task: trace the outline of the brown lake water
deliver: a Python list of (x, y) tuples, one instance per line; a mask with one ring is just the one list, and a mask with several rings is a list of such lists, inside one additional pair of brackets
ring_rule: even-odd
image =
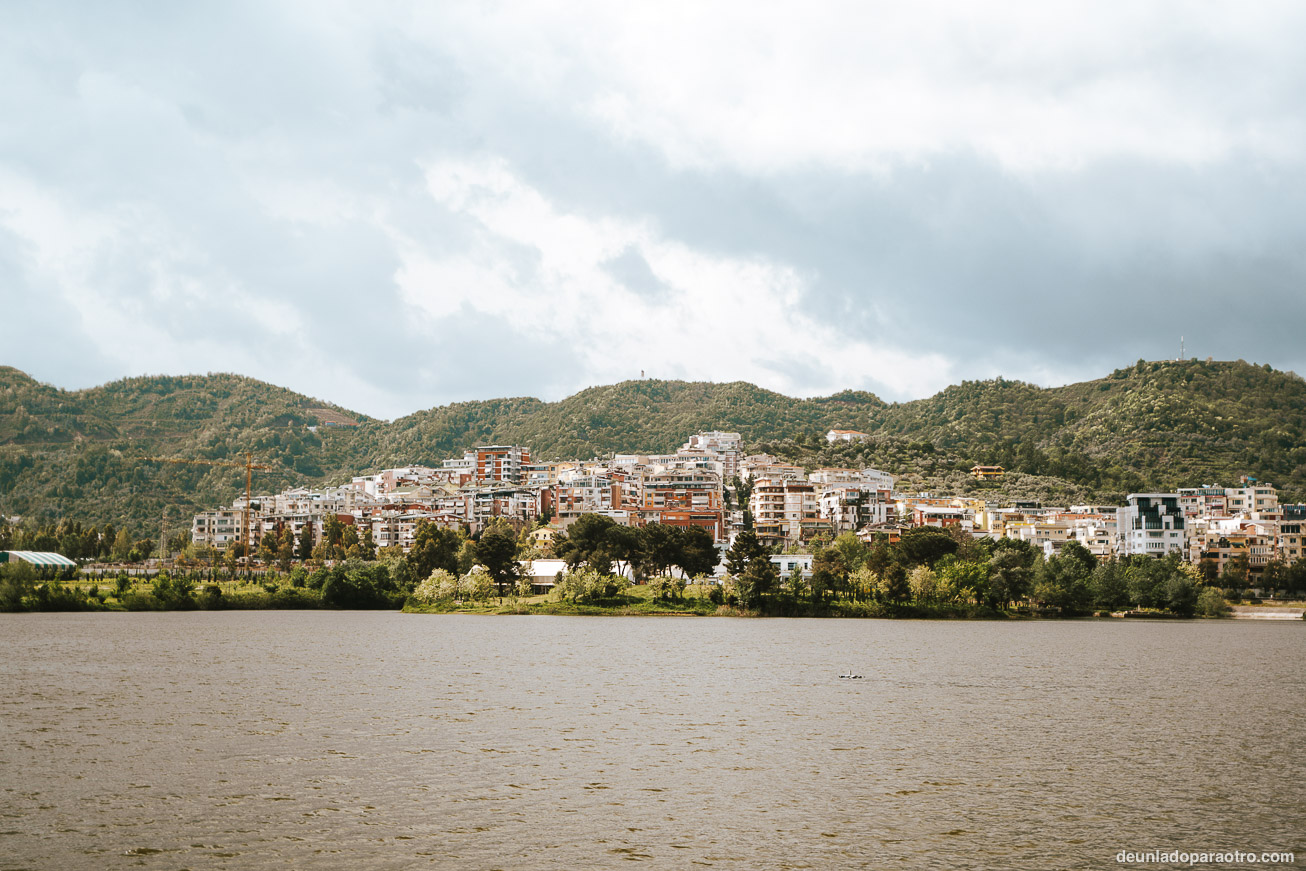
[[(455, 869), (686, 868), (1105, 868), (1125, 849), (1290, 851), (1306, 866), (1306, 624), (1206, 622), (968, 622), (435, 616), (352, 612), (213, 612), (205, 613), (0, 615), (0, 869)], [(866, 679), (838, 679), (849, 668)]]

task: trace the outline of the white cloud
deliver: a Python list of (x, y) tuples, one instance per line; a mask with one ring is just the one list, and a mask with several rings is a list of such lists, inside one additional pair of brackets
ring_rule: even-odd
[(518, 87), (592, 119), (616, 137), (650, 145), (677, 167), (727, 166), (758, 174), (819, 164), (856, 172), (882, 170), (949, 152), (969, 152), (997, 160), (1008, 170), (1072, 169), (1094, 160), (1126, 157), (1201, 165), (1241, 152), (1290, 157), (1306, 140), (1298, 102), (1302, 63), (1295, 37), (1305, 23), (1300, 5), (1262, 2), (1250, 10), (1219, 4), (983, 3), (780, 3), (726, 2), (493, 7), (449, 20), (446, 8), (431, 14), (430, 31), (459, 33), (451, 42), (469, 65), (491, 67)]
[[(562, 210), (515, 176), (499, 160), (448, 160), (428, 165), (426, 175), (432, 196), (449, 210), (474, 219), (479, 228), (476, 246), (459, 254), (440, 258), (401, 238), (404, 264), (395, 277), (405, 301), (436, 324), (460, 310), (489, 315), (522, 335), (543, 334), (574, 348), (584, 370), (569, 373), (570, 389), (632, 377), (641, 369), (656, 377), (751, 381), (789, 394), (810, 395), (833, 392), (854, 385), (884, 385), (896, 394), (918, 395), (945, 386), (951, 370), (940, 354), (911, 354), (883, 340), (870, 341), (841, 334), (821, 314), (804, 309), (809, 276), (763, 257), (714, 256), (662, 235), (651, 222), (580, 215)], [(641, 257), (662, 288), (656, 295), (644, 294), (615, 278), (610, 263), (633, 250)], [(520, 248), (533, 254), (526, 269), (510, 266)]]
[[(102, 211), (65, 203), (59, 195), (13, 173), (0, 170), (0, 226), (22, 242), (30, 285), (27, 291), (56, 296), (81, 318), (79, 340), (90, 344), (101, 356), (118, 362), (123, 373), (166, 372), (252, 368), (256, 350), (228, 333), (202, 334), (204, 317), (220, 311), (228, 322), (293, 343), (302, 326), (297, 312), (285, 301), (253, 292), (228, 278), (146, 206), (121, 206)], [(170, 314), (178, 312), (202, 333), (179, 335), (170, 330)]]
[[(886, 3), (418, 4), (381, 2), (365, 8), (344, 4), (176, 7), (164, 16), (125, 6), (23, 6), (0, 32), (0, 108), (19, 122), (0, 129), (0, 307), (26, 336), (55, 318), (81, 336), (54, 348), (35, 339), (10, 340), (6, 362), (71, 387), (143, 372), (235, 370), (383, 416), (461, 399), (530, 392), (545, 396), (637, 374), (717, 380), (744, 378), (796, 394), (865, 386), (894, 399), (921, 396), (957, 377), (1089, 378), (1122, 361), (1171, 353), (1169, 333), (1183, 331), (1214, 355), (1254, 357), (1257, 347), (1276, 365), (1300, 369), (1303, 184), (1306, 7), (1295, 4)], [(469, 374), (446, 362), (476, 351), (470, 334), (499, 330), (513, 351)], [(1224, 318), (1233, 289), (1271, 320)]]

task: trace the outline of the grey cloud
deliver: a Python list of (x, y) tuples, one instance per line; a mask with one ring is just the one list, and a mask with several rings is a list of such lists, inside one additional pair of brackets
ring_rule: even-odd
[(668, 288), (653, 272), (644, 256), (636, 248), (627, 248), (623, 253), (604, 264), (604, 268), (611, 276), (628, 289), (646, 297), (655, 298), (660, 294), (666, 293)]
[[(456, 311), (435, 324), (414, 316), (397, 294), (394, 277), (401, 260), (390, 227), (433, 256), (452, 256), (477, 244), (477, 227), (431, 203), (422, 174), (423, 162), (445, 155), (493, 155), (567, 212), (651, 221), (661, 234), (709, 254), (763, 258), (792, 267), (811, 282), (803, 309), (847, 336), (951, 358), (960, 377), (1092, 377), (1136, 359), (1174, 355), (1180, 333), (1199, 356), (1241, 357), (1306, 372), (1300, 325), (1306, 322), (1306, 199), (1300, 160), (1236, 155), (1200, 170), (1131, 160), (1016, 177), (976, 154), (950, 153), (865, 176), (816, 165), (759, 176), (731, 170), (673, 170), (649, 145), (615, 141), (574, 105), (545, 102), (517, 88), (496, 70), (470, 67), (405, 31), (401, 20), (309, 18), (303, 9), (259, 4), (143, 7), (93, 3), (73, 15), (57, 6), (24, 5), (0, 40), (0, 111), (25, 121), (0, 128), (0, 168), (54, 193), (70, 211), (119, 219), (132, 231), (96, 265), (96, 285), (179, 342), (220, 335), (254, 375), (371, 413), (391, 416), (453, 399), (566, 392), (583, 366), (572, 350), (551, 336), (514, 334), (484, 315)], [(78, 314), (49, 278), (26, 262), (22, 244), (0, 231), (0, 302), (8, 324), (78, 323)], [(29, 339), (34, 330), (19, 329), (2, 361), (69, 387), (127, 376), (87, 332), (53, 348)], [(299, 221), (272, 213), (261, 197), (270, 183), (335, 189), (343, 199), (341, 216)], [(287, 336), (230, 305), (227, 288), (283, 302), (302, 320), (301, 332)], [(363, 349), (348, 364), (362, 384), (354, 395), (290, 357), (324, 359), (356, 339)], [(637, 293), (657, 295), (662, 286), (637, 250), (629, 249), (607, 265), (614, 278)], [(205, 295), (160, 300), (149, 289), (158, 263)], [(538, 267), (537, 251), (499, 242), (511, 269), (526, 277)], [(1249, 94), (1248, 124), (1272, 101), (1299, 101), (1303, 89)], [(777, 371), (792, 382), (827, 383), (798, 360), (782, 360)], [(897, 400), (872, 373), (848, 372), (838, 379)], [(1220, 76), (1196, 57), (1198, 96)], [(222, 368), (209, 359), (178, 358), (177, 372)], [(1302, 106), (1278, 104), (1277, 114), (1300, 117)], [(1222, 105), (1237, 96), (1217, 88)]]

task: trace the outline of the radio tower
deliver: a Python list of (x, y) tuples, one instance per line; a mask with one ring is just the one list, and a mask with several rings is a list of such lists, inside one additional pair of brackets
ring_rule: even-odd
[(1181, 334), (1181, 347), (1179, 361), (1181, 362), (1185, 360), (1184, 338)]

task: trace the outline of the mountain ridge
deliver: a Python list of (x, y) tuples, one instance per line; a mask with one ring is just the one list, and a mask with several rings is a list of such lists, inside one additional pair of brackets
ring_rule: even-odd
[[(46, 518), (63, 516), (156, 529), (165, 505), (174, 506), (172, 523), (179, 526), (190, 512), (226, 502), (244, 487), (243, 469), (165, 464), (142, 458), (162, 456), (234, 464), (248, 452), (270, 469), (255, 476), (259, 491), (299, 485), (316, 486), (392, 465), (439, 462), (479, 443), (524, 443), (538, 459), (585, 458), (613, 453), (670, 452), (700, 429), (739, 431), (750, 450), (762, 446), (806, 464), (875, 464), (926, 487), (961, 490), (971, 463), (997, 463), (1036, 479), (1066, 482), (1065, 492), (1117, 498), (1132, 489), (1162, 489), (1235, 479), (1241, 473), (1272, 481), (1297, 500), (1306, 492), (1306, 381), (1295, 375), (1246, 362), (1140, 361), (1099, 379), (1049, 388), (1003, 378), (959, 382), (923, 399), (888, 404), (872, 393), (851, 390), (801, 400), (745, 382), (629, 381), (594, 386), (552, 403), (526, 396), (449, 403), (386, 422), (267, 382), (232, 374), (132, 377), (73, 392), (46, 385), (12, 367), (0, 367), (0, 512)], [(858, 429), (871, 437), (862, 444), (829, 447), (822, 438), (828, 429)]]

